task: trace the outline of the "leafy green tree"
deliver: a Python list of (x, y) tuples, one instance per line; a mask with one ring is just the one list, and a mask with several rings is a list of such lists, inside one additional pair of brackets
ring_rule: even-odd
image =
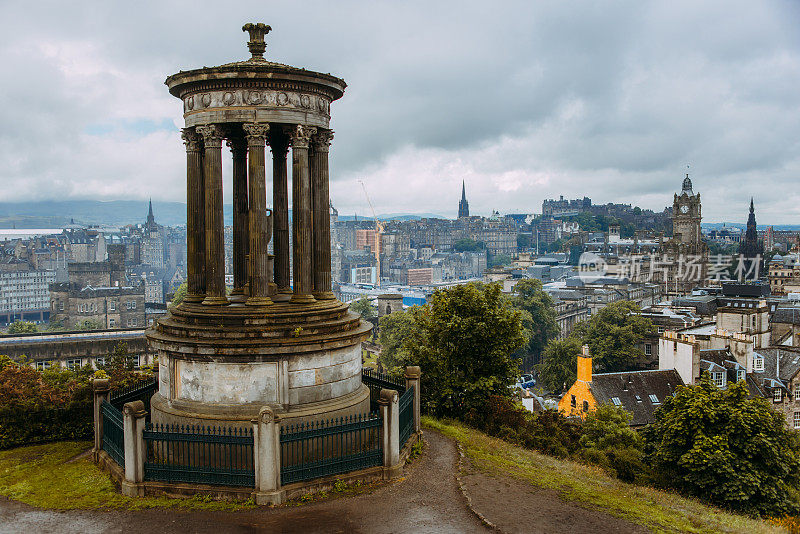
[(171, 302), (171, 306), (176, 306), (183, 302), (185, 298), (187, 293), (188, 283), (185, 281), (179, 285), (174, 294)]
[(569, 387), (575, 382), (577, 375), (577, 358), (581, 351), (580, 342), (574, 338), (551, 341), (544, 350), (541, 363), (536, 366), (541, 384), (549, 391), (558, 393)]
[(524, 249), (529, 248), (533, 246), (533, 237), (529, 234), (525, 234), (521, 233), (517, 235), (517, 248)]
[(377, 308), (370, 300), (367, 296), (362, 296), (361, 298), (354, 301), (350, 304), (350, 309), (355, 312), (361, 315), (362, 318), (367, 319), (373, 318), (377, 316)]
[(425, 410), (435, 415), (462, 417), (472, 409), (485, 403), (489, 395), (510, 396), (509, 386), (519, 373), (517, 360), (511, 355), (527, 342), (521, 320), (521, 312), (505, 304), (498, 284), (488, 285), (473, 283), (436, 291), (427, 303), (412, 315), (415, 325), (410, 329), (414, 334), (403, 339), (398, 352), (408, 358), (407, 363), (420, 366), (422, 370), (422, 403)]
[(410, 365), (413, 355), (406, 349), (419, 341), (421, 337), (419, 316), (422, 312), (422, 307), (414, 306), (406, 310), (397, 310), (380, 318), (379, 323), (379, 342), (381, 346), (380, 363), (391, 375), (399, 376), (406, 365)]
[(647, 470), (642, 460), (643, 452), (643, 441), (640, 435), (629, 427), (632, 415), (623, 408), (609, 404), (604, 404), (588, 414), (583, 424), (583, 432), (579, 442), (581, 446), (581, 456), (591, 463), (601, 466), (615, 476), (627, 481), (634, 481), (642, 479)]
[(468, 238), (462, 238), (453, 243), (453, 249), (457, 252), (466, 252), (477, 251), (485, 249), (485, 243), (481, 242)]
[(705, 372), (698, 385), (678, 388), (674, 396), (666, 398), (661, 408), (655, 412), (655, 421), (644, 430), (646, 462), (652, 467), (658, 483), (698, 497), (718, 506), (746, 514), (774, 517), (798, 513), (797, 487), (800, 482), (800, 440), (797, 432), (786, 429), (784, 415), (772, 409), (768, 402), (761, 398), (750, 398), (747, 386), (744, 381), (731, 384), (725, 389), (716, 388)]
[(534, 279), (522, 279), (514, 286), (512, 295), (509, 299), (510, 303), (517, 308), (528, 313), (523, 316), (523, 326), (528, 331), (529, 341), (526, 350), (530, 355), (539, 355), (550, 340), (558, 334), (559, 328), (556, 320), (557, 316), (552, 298), (545, 292), (541, 281)]
[(572, 335), (579, 339), (582, 344), (588, 345), (594, 360), (604, 372), (613, 372), (629, 370), (636, 360), (643, 357), (643, 351), (636, 346), (643, 341), (645, 336), (653, 332), (653, 325), (650, 319), (641, 316), (639, 307), (633, 301), (618, 301), (605, 306), (589, 320), (576, 325)]
[(38, 332), (37, 325), (33, 322), (21, 320), (17, 320), (8, 327), (8, 334), (34, 333)]
[(80, 321), (75, 324), (75, 329), (85, 331), (94, 330), (98, 330), (103, 328), (103, 326), (100, 322), (89, 319), (84, 320)]
[(488, 266), (491, 267), (510, 265), (514, 259), (510, 256), (505, 254), (498, 254), (496, 255), (492, 255), (488, 260)]

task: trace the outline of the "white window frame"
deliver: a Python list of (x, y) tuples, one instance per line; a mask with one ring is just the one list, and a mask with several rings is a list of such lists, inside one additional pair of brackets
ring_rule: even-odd
[(763, 371), (764, 369), (764, 361), (763, 357), (759, 356), (754, 356), (753, 361), (753, 369), (757, 371)]
[(773, 389), (773, 402), (781, 402), (782, 400), (782, 393), (781, 388), (777, 387)]
[(800, 429), (800, 411), (795, 411), (793, 414), (793, 428), (798, 429)]
[(652, 404), (660, 404), (660, 402), (656, 394), (649, 394), (649, 398)]
[(95, 360), (95, 367), (100, 368), (98, 367), (104, 366), (106, 362), (106, 358), (104, 357), (96, 357)]
[(644, 346), (644, 352), (646, 356), (651, 356), (652, 354), (652, 344), (648, 343), (647, 342)]
[(726, 378), (724, 370), (723, 372), (716, 372), (712, 373), (712, 379), (715, 385), (719, 388), (724, 388), (726, 384)]
[(108, 307), (109, 311), (116, 311), (116, 305), (115, 301), (112, 300), (108, 302)]
[(795, 386), (794, 391), (794, 400), (796, 401), (800, 401), (800, 384), (799, 384)]
[(746, 378), (746, 371), (742, 369), (737, 369), (736, 373), (736, 377), (737, 381), (745, 380)]
[(81, 367), (81, 360), (79, 359), (69, 359), (64, 363), (66, 363), (66, 367), (71, 370), (74, 370)]

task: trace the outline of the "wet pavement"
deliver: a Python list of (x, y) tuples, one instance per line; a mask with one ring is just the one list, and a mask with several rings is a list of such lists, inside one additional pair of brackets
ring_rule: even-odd
[(456, 482), (457, 451), (454, 443), (435, 432), (426, 429), (425, 436), (428, 445), (422, 457), (407, 468), (405, 480), (381, 487), (368, 494), (285, 508), (266, 508), (237, 512), (187, 512), (170, 510), (120, 511), (64, 511), (42, 510), (4, 499), (0, 501), (0, 533), (74, 533), (78, 534), (113, 533), (156, 533), (169, 532), (218, 534), (263, 532), (276, 533), (463, 533), (484, 532), (488, 530), (469, 510)]

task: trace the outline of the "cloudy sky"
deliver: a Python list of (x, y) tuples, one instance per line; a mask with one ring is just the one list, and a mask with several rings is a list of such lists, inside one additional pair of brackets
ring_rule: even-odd
[(333, 104), (332, 201), (341, 213), (369, 213), (359, 179), (364, 181), (378, 213), (455, 213), (463, 178), (473, 213), (539, 212), (543, 198), (590, 196), (596, 203), (623, 202), (658, 210), (671, 203), (687, 165), (703, 201), (704, 221), (744, 221), (750, 196), (755, 196), (759, 223), (800, 223), (800, 3), (793, 1), (668, 1), (436, 2), (426, 1), (248, 2), (146, 2), (21, 2), (2, 0), (0, 10), (0, 201), (51, 199), (153, 199), (185, 201), (185, 158), (178, 131), (182, 124), (181, 105), (162, 85), (166, 75), (182, 70), (248, 58), (242, 23), (262, 20), (274, 28), (268, 38), (267, 59), (340, 75), (350, 84), (343, 99)]

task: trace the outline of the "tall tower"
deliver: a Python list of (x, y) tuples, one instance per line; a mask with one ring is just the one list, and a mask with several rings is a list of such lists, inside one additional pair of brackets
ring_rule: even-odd
[(747, 279), (757, 279), (763, 271), (764, 243), (758, 240), (757, 231), (757, 226), (754, 211), (754, 203), (751, 196), (750, 208), (744, 240), (740, 242), (738, 249), (739, 254), (743, 257), (747, 269), (747, 273), (741, 273), (744, 278), (745, 274)]
[(458, 213), (458, 218), (469, 217), (469, 205), (465, 193), (465, 184), (462, 179), (462, 196), (459, 202)]
[(701, 242), (701, 207), (700, 194), (693, 193), (691, 180), (687, 172), (683, 181), (681, 193), (674, 195), (673, 210), (673, 240), (681, 244), (687, 245), (691, 247), (697, 247)]

